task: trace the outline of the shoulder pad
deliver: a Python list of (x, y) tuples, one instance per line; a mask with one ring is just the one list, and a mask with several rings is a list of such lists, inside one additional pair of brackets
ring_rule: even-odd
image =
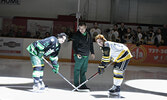
[(50, 37), (51, 42), (53, 42), (57, 40), (57, 38), (53, 36)]
[(107, 40), (104, 44), (105, 47), (109, 47), (109, 42)]

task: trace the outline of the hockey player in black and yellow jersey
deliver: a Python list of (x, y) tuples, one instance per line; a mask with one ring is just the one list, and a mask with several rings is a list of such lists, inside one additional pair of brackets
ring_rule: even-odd
[(67, 37), (65, 33), (60, 33), (57, 38), (54, 36), (49, 37), (41, 40), (38, 40), (32, 43), (27, 47), (27, 51), (29, 52), (32, 65), (33, 69), (33, 71), (32, 76), (34, 81), (33, 90), (36, 91), (40, 90), (44, 90), (45, 88), (44, 82), (42, 80), (43, 76), (44, 62), (42, 58), (43, 57), (49, 57), (50, 60), (52, 64), (55, 69), (53, 69), (51, 70), (55, 73), (58, 73), (59, 69), (59, 65), (57, 61), (58, 61), (58, 54), (62, 43), (64, 43)]
[(124, 76), (123, 74), (127, 66), (127, 65), (132, 57), (132, 55), (128, 48), (128, 47), (123, 44), (109, 41), (106, 40), (103, 35), (97, 35), (95, 39), (97, 43), (100, 47), (102, 51), (103, 55), (101, 60), (101, 64), (98, 66), (98, 70), (99, 74), (102, 74), (103, 73), (105, 68), (106, 68), (106, 65), (110, 62), (114, 62), (114, 64), (115, 62), (113, 71), (114, 75), (113, 80), (113, 85), (111, 89), (109, 89), (109, 93), (112, 94), (119, 95), (120, 91), (120, 87), (123, 81), (123, 76)]

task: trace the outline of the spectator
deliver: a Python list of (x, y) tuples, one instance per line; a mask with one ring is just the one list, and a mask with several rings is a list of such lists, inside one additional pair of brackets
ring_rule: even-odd
[(111, 40), (112, 32), (109, 28), (105, 30), (105, 33), (108, 35), (106, 37), (108, 41), (111, 41), (112, 39)]
[(25, 38), (31, 38), (31, 32), (27, 31), (24, 37)]
[(15, 32), (11, 29), (10, 28), (8, 35), (7, 33), (7, 37), (15, 37)]
[(132, 44), (137, 44), (138, 39), (138, 35), (136, 30), (133, 30), (132, 33), (132, 38), (131, 36), (132, 40)]
[(112, 32), (114, 32), (111, 34), (115, 35), (111, 38), (114, 39), (115, 37), (115, 42), (120, 42), (120, 40), (119, 36), (120, 38), (118, 30), (118, 26), (119, 25), (115, 24)]
[(50, 33), (48, 32), (46, 32), (44, 38), (50, 37)]
[(104, 37), (108, 39), (108, 35), (110, 31), (110, 29), (108, 28), (104, 30), (101, 34), (103, 34)]
[(162, 38), (164, 41), (164, 43), (162, 44), (167, 45), (167, 24), (164, 24), (162, 30)]
[(132, 30), (129, 26), (127, 29), (127, 32), (124, 34), (123, 39), (123, 43), (132, 43), (133, 39), (132, 41), (132, 34), (133, 36)]
[(162, 33), (161, 28), (158, 28), (156, 33), (155, 35), (154, 42), (154, 46), (155, 44), (158, 48), (162, 43)]
[(149, 26), (148, 29), (150, 29), (146, 32), (145, 33), (144, 35), (145, 39), (144, 38), (145, 42), (148, 42), (145, 44), (153, 44), (154, 40), (155, 32), (154, 34), (153, 26)]
[(22, 30), (18, 30), (16, 33), (16, 37), (22, 37)]
[(36, 35), (32, 38), (41, 39), (42, 39), (40, 36), (41, 33), (38, 31), (36, 31)]
[(137, 33), (136, 31), (137, 36), (136, 39), (137, 37), (136, 44), (137, 46), (141, 45), (143, 42), (143, 36), (142, 31), (142, 27), (138, 26), (137, 29)]
[(94, 24), (94, 27), (90, 29), (90, 33), (93, 39), (93, 42), (95, 42), (95, 37), (99, 34), (101, 34), (101, 30), (98, 26), (98, 23), (96, 21)]
[(108, 40), (111, 41), (115, 42), (119, 40), (115, 39), (118, 38), (118, 32), (116, 30), (115, 32), (113, 28), (108, 34)]
[(127, 29), (125, 27), (123, 22), (122, 21), (120, 28), (118, 28), (119, 38), (120, 38), (120, 42), (123, 43), (123, 37), (127, 31)]

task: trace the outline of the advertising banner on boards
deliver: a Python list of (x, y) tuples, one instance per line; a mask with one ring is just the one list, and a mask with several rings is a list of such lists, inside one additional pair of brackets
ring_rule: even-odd
[(137, 46), (134, 44), (127, 44), (127, 45), (131, 52), (133, 56), (133, 57), (130, 62), (133, 64), (138, 65), (136, 64), (151, 65), (167, 65), (167, 48), (166, 46), (162, 46), (158, 47), (149, 45), (143, 45)]
[(13, 56), (22, 56), (23, 54), (23, 39), (19, 38), (10, 38), (0, 37), (0, 55)]

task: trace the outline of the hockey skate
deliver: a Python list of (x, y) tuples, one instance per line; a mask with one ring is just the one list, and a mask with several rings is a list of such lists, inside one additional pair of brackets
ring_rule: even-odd
[(48, 88), (49, 87), (45, 85), (43, 81), (38, 82), (40, 83), (40, 90), (47, 90)]
[(109, 92), (108, 97), (111, 98), (109, 97), (116, 98), (121, 98), (120, 93), (120, 86), (115, 86), (114, 84), (110, 90), (109, 88)]
[(41, 81), (39, 82), (34, 84), (33, 87), (33, 92), (36, 92), (38, 93), (45, 92), (43, 91), (48, 89), (47, 85), (46, 87), (43, 81)]

